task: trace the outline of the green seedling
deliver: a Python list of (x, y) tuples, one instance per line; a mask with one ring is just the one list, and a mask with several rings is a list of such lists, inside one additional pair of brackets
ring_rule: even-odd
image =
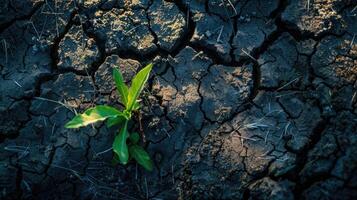
[(114, 157), (113, 161), (116, 163), (120, 163), (126, 165), (130, 159), (134, 159), (147, 170), (152, 171), (153, 167), (153, 164), (148, 153), (139, 144), (140, 138), (139, 134), (135, 132), (130, 134), (128, 130), (128, 122), (132, 119), (132, 115), (141, 107), (138, 101), (139, 96), (143, 89), (149, 77), (150, 72), (153, 66), (152, 64), (146, 65), (146, 67), (139, 71), (133, 79), (130, 88), (124, 83), (123, 77), (119, 70), (115, 69), (113, 71), (113, 75), (117, 90), (120, 95), (121, 102), (126, 108), (122, 111), (121, 111), (113, 107), (105, 105), (98, 105), (85, 111), (83, 114), (78, 114), (64, 126), (67, 128), (78, 128), (101, 121), (107, 120), (106, 123), (109, 128), (115, 125), (119, 125), (120, 127), (119, 131), (115, 137), (112, 147), (114, 152)]

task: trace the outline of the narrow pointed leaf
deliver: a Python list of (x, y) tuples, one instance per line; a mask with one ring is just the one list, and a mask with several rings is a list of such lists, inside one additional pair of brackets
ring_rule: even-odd
[(118, 156), (120, 163), (125, 165), (126, 164), (127, 164), (129, 157), (128, 147), (126, 141), (128, 137), (128, 133), (127, 128), (128, 121), (125, 121), (123, 126), (120, 130), (119, 134), (115, 137), (113, 144), (113, 150)]
[(140, 139), (140, 135), (136, 132), (132, 133), (131, 133), (129, 137), (129, 139), (133, 144), (137, 144), (138, 143)]
[(142, 166), (147, 170), (150, 171), (154, 170), (153, 169), (153, 164), (151, 159), (149, 155), (141, 146), (137, 145), (131, 145), (129, 149), (130, 155)]
[(120, 163), (118, 155), (115, 153), (114, 153), (111, 163), (112, 165), (116, 165)]
[(82, 114), (77, 115), (70, 121), (64, 126), (67, 128), (77, 128), (81, 127), (100, 121), (102, 121), (108, 118), (111, 118), (119, 116), (124, 116), (123, 113), (116, 109), (112, 107), (103, 105), (99, 105), (94, 107), (87, 110)]
[(149, 75), (153, 66), (153, 64), (149, 64), (141, 70), (138, 73), (134, 78), (132, 81), (132, 82), (131, 86), (128, 92), (128, 97), (127, 110), (131, 111), (133, 108), (137, 100), (147, 81), (149, 77)]
[(126, 119), (124, 116), (116, 116), (118, 117), (110, 118), (108, 119), (106, 123), (107, 127), (111, 127), (115, 125), (119, 125), (123, 123)]
[(125, 105), (127, 105), (128, 97), (128, 88), (125, 83), (124, 80), (124, 79), (120, 71), (119, 70), (114, 68), (113, 71), (113, 77), (118, 91), (121, 97), (122, 103)]
[(137, 100), (134, 104), (134, 105), (132, 109), (133, 110), (139, 110), (140, 108), (140, 104)]

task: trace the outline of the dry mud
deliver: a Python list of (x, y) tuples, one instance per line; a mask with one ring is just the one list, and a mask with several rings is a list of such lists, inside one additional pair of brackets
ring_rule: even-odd
[[(357, 199), (357, 2), (353, 0), (176, 0), (87, 0), (83, 1), (25, 0), (1, 0), (0, 5), (0, 199), (285, 199)], [(115, 132), (102, 124), (76, 130), (66, 130), (63, 125), (74, 116), (74, 111), (80, 112), (96, 104), (106, 104), (120, 106), (111, 75), (112, 67), (119, 67), (129, 82), (137, 70), (154, 61), (155, 67), (143, 96), (142, 122), (146, 133), (146, 147), (155, 162), (155, 170), (149, 174), (132, 162), (127, 166), (112, 166), (111, 161), (113, 155), (110, 149)], [(132, 123), (131, 130), (138, 129), (137, 123)]]

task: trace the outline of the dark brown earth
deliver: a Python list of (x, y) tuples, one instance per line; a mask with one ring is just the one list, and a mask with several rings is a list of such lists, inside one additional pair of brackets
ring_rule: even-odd
[[(241, 199), (357, 199), (357, 2), (353, 0), (211, 0), (81, 0), (77, 1), (31, 0), (1, 0), (0, 5), (0, 199)], [(111, 161), (113, 154), (110, 148), (116, 131), (101, 124), (77, 130), (64, 129), (64, 124), (73, 117), (75, 111), (80, 112), (96, 104), (106, 104), (120, 106), (111, 76), (112, 68), (119, 67), (128, 82), (138, 70), (150, 62), (155, 62), (154, 70), (142, 98), (144, 127), (147, 141), (144, 145), (154, 160), (155, 168), (153, 172), (147, 172), (133, 162), (126, 166), (112, 166)], [(138, 129), (138, 123), (132, 123), (131, 131)]]

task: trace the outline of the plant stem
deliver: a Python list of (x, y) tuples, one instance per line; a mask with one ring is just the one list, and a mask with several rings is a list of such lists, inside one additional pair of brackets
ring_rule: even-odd
[(144, 145), (146, 143), (146, 139), (142, 125), (141, 119), (142, 121), (142, 116), (140, 111), (138, 111), (137, 114), (139, 125), (139, 131), (143, 140)]

